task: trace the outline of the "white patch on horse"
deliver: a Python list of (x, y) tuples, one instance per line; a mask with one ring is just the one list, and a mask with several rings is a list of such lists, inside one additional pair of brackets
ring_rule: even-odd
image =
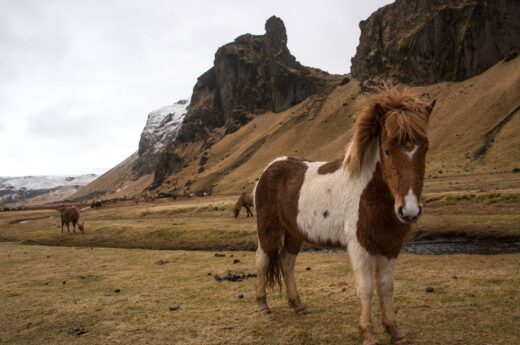
[(362, 173), (358, 176), (351, 175), (346, 169), (339, 169), (332, 173), (320, 175), (317, 169), (326, 162), (304, 162), (308, 167), (305, 174), (298, 202), (298, 208), (297, 223), (300, 231), (311, 241), (319, 244), (332, 243), (339, 244), (346, 247), (349, 241), (357, 240), (356, 235), (358, 217), (359, 203), (362, 193), (372, 178), (376, 165), (379, 160), (379, 147), (377, 141), (374, 141), (367, 150), (362, 166)]
[(408, 157), (411, 161), (412, 160), (417, 151), (419, 147), (418, 145), (414, 145), (414, 147), (410, 150), (405, 152), (405, 153)]
[(413, 192), (411, 188), (410, 188), (406, 196), (405, 197), (405, 204), (403, 208), (403, 214), (408, 217), (414, 217), (418, 215), (420, 211), (418, 200), (416, 196)]

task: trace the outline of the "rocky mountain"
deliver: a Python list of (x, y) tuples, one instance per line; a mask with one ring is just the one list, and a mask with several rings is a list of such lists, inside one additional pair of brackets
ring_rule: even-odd
[[(224, 136), (234, 132), (253, 119), (255, 115), (267, 112), (282, 112), (337, 81), (338, 76), (333, 76), (320, 70), (301, 65), (287, 48), (287, 35), (285, 25), (280, 18), (273, 16), (266, 21), (264, 35), (247, 34), (237, 37), (234, 41), (219, 48), (215, 55), (214, 66), (199, 77), (194, 87), (190, 107), (176, 139), (164, 153), (157, 166), (152, 188), (161, 185), (169, 174), (180, 171), (188, 161)], [(192, 143), (200, 143), (196, 148)]]
[(39, 203), (43, 200), (46, 202), (54, 202), (59, 201), (77, 192), (82, 187), (93, 181), (98, 176), (94, 174), (87, 174), (76, 176), (33, 176), (11, 177), (0, 177), (0, 205), (4, 205), (18, 203), (29, 204), (33, 203), (35, 198)]
[(138, 157), (133, 166), (134, 176), (138, 177), (154, 172), (159, 158), (163, 152), (176, 138), (185, 116), (189, 105), (189, 99), (182, 99), (171, 105), (165, 106), (149, 113), (146, 124), (142, 132), (137, 153)]
[(152, 120), (153, 127), (169, 139), (156, 145), (153, 138), (144, 133), (142, 155), (153, 152), (154, 159), (136, 169), (136, 163), (141, 157), (136, 153), (76, 194), (77, 198), (86, 199), (101, 195), (108, 198), (130, 196), (211, 189), (214, 193), (232, 193), (251, 188), (265, 165), (275, 157), (283, 155), (298, 156), (313, 160), (330, 160), (342, 155), (359, 107), (358, 100), (370, 85), (384, 78), (411, 85), (413, 91), (428, 99), (438, 99), (430, 123), (430, 150), (427, 166), (427, 176), (432, 179), (454, 174), (509, 172), (516, 168), (520, 159), (520, 105), (520, 58), (510, 51), (518, 50), (518, 1), (448, 0), (427, 1), (398, 0), (380, 9), (360, 24), (362, 31), (357, 53), (352, 62), (352, 75), (330, 75), (322, 71), (301, 65), (290, 53), (287, 47), (287, 34), (283, 23), (277, 16), (267, 20), (264, 35), (243, 35), (218, 49), (215, 55), (214, 66), (197, 79), (185, 117), (177, 133), (167, 136), (161, 121)]
[(410, 84), (430, 84), (442, 81), (460, 81), (478, 75), (504, 58), (513, 58), (520, 50), (520, 1), (512, 0), (396, 0), (395, 2), (379, 9), (368, 18), (360, 23), (361, 35), (356, 54), (352, 59), (351, 74), (356, 78), (362, 80), (376, 76), (391, 79)]

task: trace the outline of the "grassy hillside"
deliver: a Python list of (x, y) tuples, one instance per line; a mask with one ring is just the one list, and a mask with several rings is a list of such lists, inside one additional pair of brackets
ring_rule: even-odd
[[(273, 159), (281, 155), (298, 156), (313, 160), (331, 160), (342, 154), (351, 134), (351, 127), (355, 120), (360, 92), (358, 82), (354, 80), (344, 85), (339, 85), (329, 93), (319, 93), (281, 113), (266, 113), (258, 116), (237, 131), (226, 136), (204, 152), (208, 162), (201, 165), (200, 156), (195, 158), (179, 173), (169, 177), (157, 191), (176, 189), (183, 192), (188, 181), (192, 190), (211, 188), (215, 194), (235, 194), (242, 190), (250, 190), (264, 167)], [(520, 136), (518, 131), (520, 120), (520, 56), (508, 62), (500, 62), (482, 74), (462, 82), (442, 83), (412, 89), (430, 99), (437, 99), (437, 104), (432, 115), (429, 130), (430, 150), (427, 162), (427, 178), (431, 179), (450, 176), (503, 172), (509, 172), (520, 165)], [(135, 195), (153, 179), (147, 176), (136, 182), (128, 178), (131, 164), (122, 164), (74, 196), (79, 197), (100, 190), (111, 191), (111, 196)]]

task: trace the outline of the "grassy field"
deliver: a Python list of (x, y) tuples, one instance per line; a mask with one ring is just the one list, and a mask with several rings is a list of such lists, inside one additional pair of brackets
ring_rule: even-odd
[[(273, 314), (269, 319), (257, 313), (254, 295), (255, 277), (238, 282), (215, 282), (214, 274), (254, 273), (254, 254), (250, 252), (225, 252), (226, 257), (215, 257), (213, 252), (165, 251), (130, 249), (49, 247), (2, 243), (0, 249), (0, 343), (7, 344), (292, 344), (359, 344), (357, 332), (358, 307), (350, 265), (345, 254), (303, 253), (298, 259), (296, 274), (303, 300), (312, 312), (306, 316), (295, 315), (287, 306), (287, 300), (276, 290), (269, 293)], [(518, 293), (520, 254), (491, 256), (462, 255), (440, 256), (419, 256), (403, 255), (398, 262), (396, 278), (396, 301), (398, 320), (414, 344), (517, 344), (520, 340), (520, 297)], [(378, 338), (386, 345), (388, 341), (378, 321), (377, 301), (374, 301), (374, 321)], [(433, 287), (433, 293), (426, 293), (426, 287)]]
[[(134, 248), (200, 250), (251, 250), (256, 248), (256, 218), (246, 218), (244, 211), (236, 220), (232, 214), (235, 197), (221, 196), (172, 201), (162, 201), (135, 204), (131, 202), (105, 206), (99, 209), (86, 209), (81, 214), (81, 218), (85, 220), (86, 234), (61, 234), (60, 227), (59, 213), (52, 209), (0, 212), (0, 241), (20, 242), (28, 244), (71, 246)], [(431, 192), (424, 195), (425, 214), (415, 229), (415, 236), (464, 235), (475, 237), (520, 237), (520, 193), (513, 191), (484, 192), (456, 191), (448, 192)]]

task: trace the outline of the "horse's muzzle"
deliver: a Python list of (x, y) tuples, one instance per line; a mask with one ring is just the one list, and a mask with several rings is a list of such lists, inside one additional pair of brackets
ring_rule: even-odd
[(422, 214), (422, 205), (418, 205), (418, 208), (408, 209), (402, 206), (399, 207), (397, 212), (397, 216), (400, 221), (404, 223), (413, 223), (417, 221), (421, 216)]

